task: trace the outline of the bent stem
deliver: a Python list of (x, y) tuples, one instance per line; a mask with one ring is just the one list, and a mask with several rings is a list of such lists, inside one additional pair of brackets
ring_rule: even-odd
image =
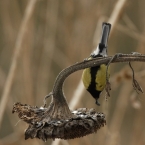
[(79, 70), (91, 67), (98, 66), (101, 64), (115, 63), (122, 62), (140, 61), (144, 62), (145, 60), (145, 55), (141, 55), (127, 54), (122, 54), (117, 57), (111, 56), (103, 58), (99, 58), (90, 60), (77, 63), (61, 71), (57, 77), (53, 87), (53, 89), (50, 96), (52, 96), (52, 101), (46, 112), (43, 117), (45, 119), (47, 118), (52, 120), (53, 119), (64, 119), (71, 118), (72, 116), (72, 114), (69, 108), (63, 92), (63, 84), (65, 80), (68, 76), (74, 72), (78, 71)]

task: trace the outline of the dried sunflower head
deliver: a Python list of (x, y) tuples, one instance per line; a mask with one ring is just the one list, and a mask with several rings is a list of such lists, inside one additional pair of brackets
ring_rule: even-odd
[[(19, 118), (23, 120), (29, 124), (29, 126), (27, 130), (26, 128), (25, 135), (25, 139), (32, 138), (38, 138), (44, 140), (42, 141), (46, 141), (48, 139), (53, 139), (57, 138), (64, 139), (72, 139), (84, 136), (95, 132), (106, 124), (106, 122), (105, 117), (103, 113), (99, 113), (94, 110), (95, 109), (80, 108), (74, 111), (72, 111), (73, 117), (68, 119), (58, 119), (54, 119), (50, 121), (50, 119), (48, 122), (47, 118), (44, 118), (45, 113), (47, 112), (47, 108), (45, 108), (39, 107), (41, 108), (36, 107), (32, 107), (28, 105), (23, 105), (19, 103), (15, 103), (13, 109), (13, 113), (16, 112), (18, 113)], [(43, 115), (43, 119), (41, 119), (42, 117)]]

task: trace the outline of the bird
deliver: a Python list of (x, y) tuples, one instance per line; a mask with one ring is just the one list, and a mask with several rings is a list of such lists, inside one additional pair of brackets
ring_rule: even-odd
[[(101, 65), (89, 68), (84, 69), (82, 75), (82, 79), (84, 86), (86, 89), (92, 96), (96, 101), (96, 103), (99, 107), (100, 106), (100, 102), (99, 104), (98, 100), (101, 93), (104, 89), (106, 84), (106, 78), (108, 76), (109, 78), (110, 74), (110, 72), (108, 69), (107, 75), (107, 76), (106, 77), (106, 72), (107, 66), (106, 64), (101, 64)], [(88, 60), (99, 57), (107, 57), (107, 47), (108, 39), (111, 28), (111, 24), (109, 23), (103, 22), (102, 25), (102, 31), (100, 43), (98, 45), (96, 49), (86, 60)]]

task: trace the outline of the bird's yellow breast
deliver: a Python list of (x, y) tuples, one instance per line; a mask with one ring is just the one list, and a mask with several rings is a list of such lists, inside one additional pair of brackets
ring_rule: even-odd
[[(95, 80), (92, 80), (92, 77), (91, 68), (88, 68), (84, 69), (82, 76), (83, 83), (86, 89), (88, 89), (88, 88), (93, 81), (95, 81), (95, 86), (93, 87), (97, 87), (93, 89), (96, 89), (98, 91), (103, 91), (104, 88), (106, 83), (106, 72), (107, 66), (104, 64), (102, 64), (96, 72)], [(110, 73), (108, 69), (108, 76), (110, 76)]]
[[(95, 81), (96, 83), (96, 90), (101, 91), (103, 91), (104, 88), (106, 83), (106, 72), (107, 66), (103, 64), (99, 66), (101, 67), (100, 68), (97, 72)], [(107, 72), (110, 73), (108, 75), (111, 73)]]
[(90, 68), (85, 68), (87, 69), (84, 69), (82, 76), (82, 80), (84, 85), (87, 90), (91, 82), (91, 77)]

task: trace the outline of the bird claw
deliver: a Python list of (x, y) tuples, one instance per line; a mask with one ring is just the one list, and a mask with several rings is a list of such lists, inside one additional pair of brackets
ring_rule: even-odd
[(88, 58), (86, 58), (82, 61), (84, 62), (88, 61)]
[(143, 55), (141, 53), (137, 52), (131, 52), (132, 55)]

